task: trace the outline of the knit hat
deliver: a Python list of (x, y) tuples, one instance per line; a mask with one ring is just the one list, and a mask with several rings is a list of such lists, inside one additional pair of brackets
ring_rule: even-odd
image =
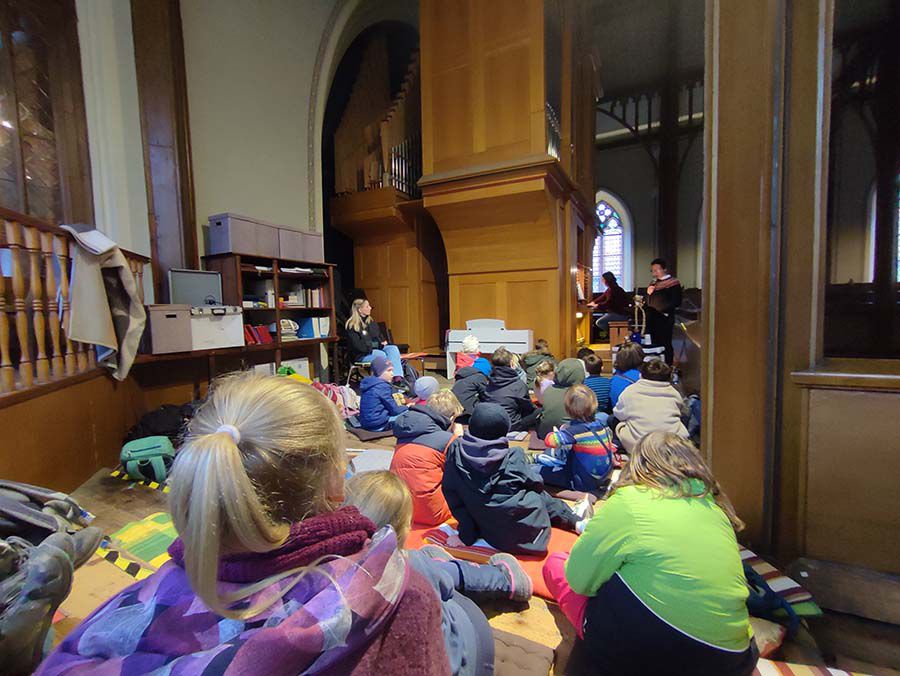
[(438, 382), (434, 377), (428, 376), (424, 376), (417, 379), (414, 384), (414, 392), (417, 398), (422, 400), (426, 400), (433, 394), (438, 391)]
[(384, 356), (379, 355), (374, 357), (371, 363), (371, 370), (373, 375), (379, 377), (391, 366), (391, 362)]
[(482, 439), (489, 440), (504, 437), (508, 434), (511, 426), (509, 417), (504, 409), (498, 404), (487, 402), (476, 404), (469, 422), (469, 432), (472, 436)]
[(479, 357), (473, 362), (473, 367), (477, 369), (485, 375), (489, 377), (491, 375), (492, 369), (491, 365), (489, 361), (483, 357)]

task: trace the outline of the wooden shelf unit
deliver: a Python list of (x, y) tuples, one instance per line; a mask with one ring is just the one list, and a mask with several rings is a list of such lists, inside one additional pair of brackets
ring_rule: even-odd
[[(276, 364), (280, 365), (282, 358), (291, 358), (297, 352), (310, 352), (322, 344), (330, 346), (332, 364), (336, 363), (336, 347), (338, 341), (334, 308), (334, 264), (284, 259), (276, 259), (238, 254), (217, 254), (203, 257), (205, 269), (218, 272), (222, 275), (223, 303), (242, 307), (245, 290), (257, 280), (271, 281), (275, 292), (276, 308), (244, 308), (245, 324), (276, 324), (277, 330), (273, 343), (205, 351), (210, 357), (221, 356), (239, 356), (243, 354), (272, 353)], [(280, 319), (296, 319), (310, 316), (329, 318), (329, 333), (326, 337), (282, 340)], [(287, 295), (287, 289), (297, 283), (306, 288), (320, 288), (322, 293), (322, 306), (277, 308), (277, 297)], [(298, 267), (314, 269), (315, 273), (282, 272), (285, 267)], [(170, 359), (188, 358), (192, 356), (205, 356), (197, 352), (161, 356)], [(311, 366), (316, 362), (315, 355), (309, 354)], [(271, 269), (260, 271), (254, 266), (260, 266)]]

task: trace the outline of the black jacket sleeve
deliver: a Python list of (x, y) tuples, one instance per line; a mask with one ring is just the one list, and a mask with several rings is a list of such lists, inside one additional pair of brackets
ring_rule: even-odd
[(518, 411), (524, 416), (528, 415), (533, 411), (535, 407), (528, 393), (527, 385), (523, 385), (517, 399)]
[(505, 468), (509, 482), (522, 486), (525, 490), (540, 492), (544, 490), (544, 482), (534, 466), (528, 462), (522, 449), (518, 447), (514, 447), (510, 449), (510, 454)]
[(346, 332), (349, 352), (351, 360), (355, 362), (360, 358), (371, 353), (372, 349), (367, 337), (360, 332), (352, 329), (347, 329)]
[[(456, 490), (452, 473), (445, 470), (441, 488), (445, 499), (452, 515), (457, 520), (459, 537), (464, 544), (471, 545), (479, 538), (480, 532), (477, 524), (466, 508), (460, 495)], [(453, 444), (447, 451), (447, 457), (445, 461), (445, 467), (449, 467), (450, 463), (455, 462)]]

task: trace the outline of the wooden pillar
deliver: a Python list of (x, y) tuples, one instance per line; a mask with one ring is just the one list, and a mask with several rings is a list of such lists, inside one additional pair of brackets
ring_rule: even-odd
[(169, 298), (167, 271), (172, 268), (198, 268), (199, 263), (191, 165), (186, 82), (180, 4), (179, 0), (131, 0), (136, 72), (140, 107), (149, 215), (153, 283), (156, 302), (166, 302)]
[(703, 447), (720, 482), (748, 527), (743, 539), (767, 549), (771, 533), (772, 469), (774, 417), (774, 369), (777, 314), (771, 310), (778, 282), (776, 247), (780, 222), (778, 201), (780, 138), (784, 5), (778, 0), (742, 3), (708, 0), (706, 8), (706, 96), (705, 155), (707, 159), (704, 202), (706, 233), (703, 258), (709, 262), (704, 272), (703, 431)]
[(833, 16), (833, 0), (794, 0), (788, 27), (790, 66), (785, 118), (786, 138), (784, 161), (784, 205), (779, 310), (781, 318), (777, 343), (779, 350), (777, 365), (778, 386), (775, 461), (777, 479), (775, 484), (773, 545), (781, 560), (790, 560), (804, 553), (804, 512), (805, 508), (807, 411), (809, 391), (793, 383), (792, 372), (812, 368), (822, 356), (824, 304), (827, 259), (826, 237), (830, 100), (831, 96), (831, 43)]

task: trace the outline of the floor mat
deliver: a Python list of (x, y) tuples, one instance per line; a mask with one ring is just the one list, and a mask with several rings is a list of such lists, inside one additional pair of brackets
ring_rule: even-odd
[(138, 521), (132, 522), (111, 535), (111, 543), (112, 547), (128, 552), (132, 557), (142, 560), (154, 568), (158, 568), (170, 559), (167, 549), (177, 536), (171, 517), (168, 513), (158, 512)]
[(395, 436), (392, 431), (388, 430), (375, 432), (369, 431), (362, 428), (357, 428), (347, 425), (346, 429), (360, 440), (366, 442)]
[[(455, 533), (455, 522), (451, 521), (439, 527), (413, 527), (407, 539), (406, 547), (410, 549), (418, 549), (424, 544), (437, 544), (457, 558), (485, 564), (490, 557), (498, 551), (483, 541), (478, 541), (471, 547), (454, 548), (446, 546), (446, 539), (451, 533)], [(555, 552), (569, 553), (577, 538), (575, 533), (552, 527), (547, 554), (532, 556), (516, 556), (526, 573), (532, 581), (534, 594), (548, 600), (554, 600), (543, 579), (542, 568), (549, 554)]]

